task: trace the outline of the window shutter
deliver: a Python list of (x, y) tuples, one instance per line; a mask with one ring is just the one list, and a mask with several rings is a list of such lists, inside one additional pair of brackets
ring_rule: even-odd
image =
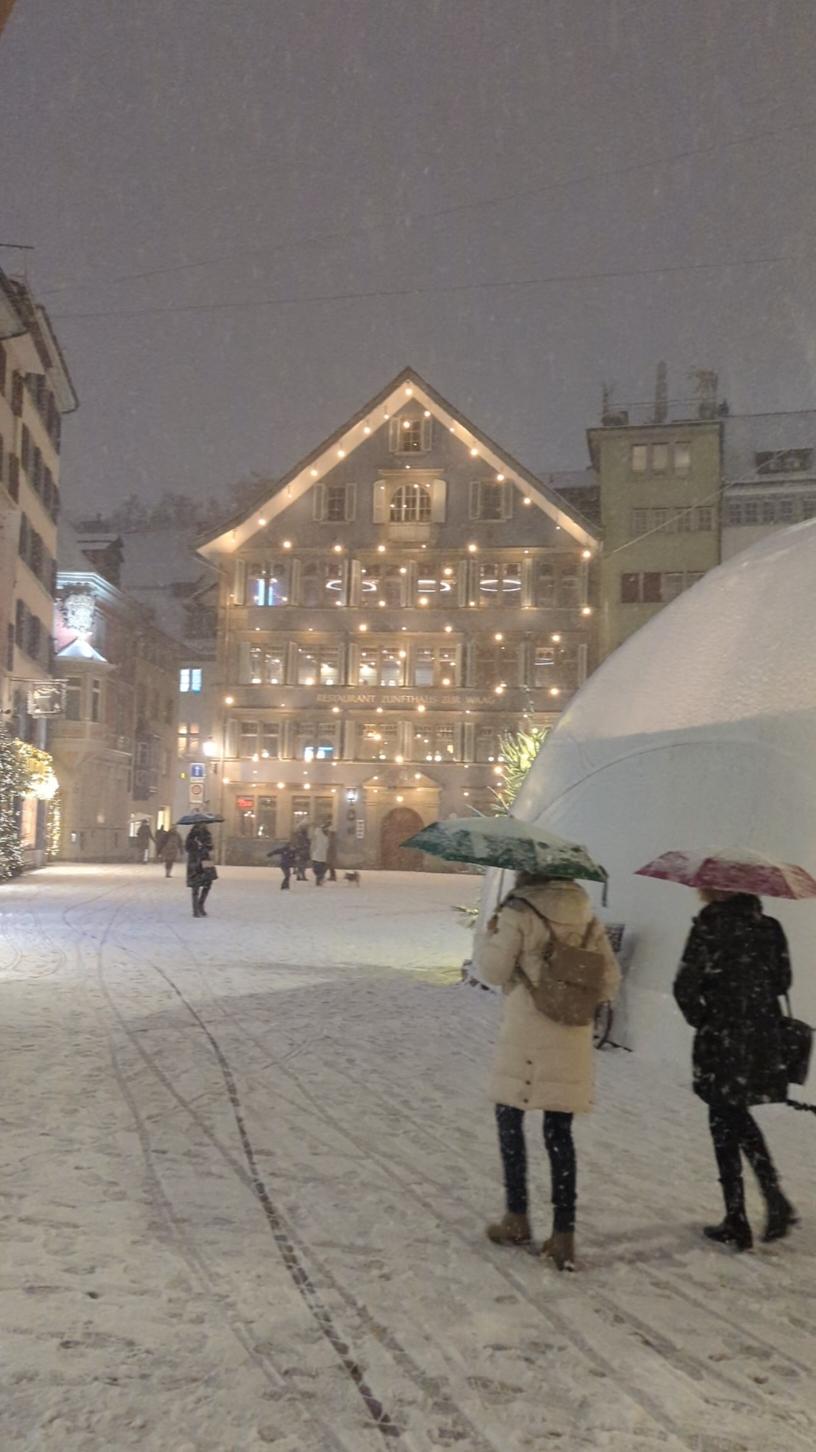
[(313, 491), (313, 517), (315, 521), (324, 521), (326, 517), (326, 486), (321, 483), (314, 486)]
[(473, 520), (478, 520), (480, 513), (480, 481), (471, 479), (469, 489), (469, 517)]
[(233, 585), (233, 595), (234, 603), (238, 605), (244, 605), (246, 602), (246, 561), (238, 558), (235, 562)]
[(236, 758), (238, 754), (238, 725), (237, 720), (231, 718), (226, 721), (225, 728), (224, 753), (226, 758)]
[(373, 487), (373, 501), (372, 518), (374, 523), (386, 523), (388, 516), (388, 494), (386, 485), (383, 480), (376, 480)]
[(348, 483), (346, 486), (346, 508), (345, 517), (347, 522), (353, 522), (356, 518), (356, 507), (357, 487), (356, 483)]
[(349, 563), (349, 592), (348, 603), (353, 606), (358, 606), (362, 604), (362, 570), (360, 561), (352, 559)]
[(513, 503), (515, 491), (514, 487), (509, 483), (502, 485), (503, 491), (503, 506), (502, 519), (507, 520), (512, 519), (513, 509)]
[(399, 436), (400, 422), (399, 418), (392, 418), (389, 422), (389, 451), (393, 453), (399, 452)]
[(434, 479), (431, 484), (431, 522), (444, 522), (446, 515), (446, 481), (441, 479)]
[(422, 451), (429, 451), (432, 445), (433, 419), (430, 417), (426, 418), (424, 416), (422, 420), (421, 441)]

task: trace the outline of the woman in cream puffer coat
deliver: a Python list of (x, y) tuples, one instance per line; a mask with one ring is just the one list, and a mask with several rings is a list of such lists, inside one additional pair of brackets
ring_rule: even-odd
[(490, 1089), (495, 1104), (507, 1199), (507, 1212), (499, 1223), (487, 1226), (490, 1239), (499, 1244), (524, 1244), (530, 1240), (523, 1116), (527, 1110), (544, 1110), (544, 1136), (551, 1167), (554, 1214), (553, 1233), (542, 1249), (562, 1269), (574, 1265), (576, 1170), (572, 1130), (572, 1114), (590, 1112), (593, 1100), (593, 1025), (569, 1026), (555, 1022), (537, 1009), (516, 965), (532, 983), (539, 980), (543, 953), (550, 939), (545, 917), (557, 939), (571, 946), (585, 946), (604, 955), (605, 969), (598, 1002), (615, 999), (621, 975), (604, 928), (595, 919), (588, 895), (576, 882), (520, 875), (513, 892), (475, 942), (474, 965), (484, 981), (502, 987), (505, 998)]

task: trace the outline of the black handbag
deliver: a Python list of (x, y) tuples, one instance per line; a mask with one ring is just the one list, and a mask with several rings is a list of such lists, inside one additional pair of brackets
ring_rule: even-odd
[(805, 1022), (792, 1017), (790, 998), (785, 994), (787, 1016), (782, 1018), (780, 1028), (780, 1038), (782, 1061), (789, 1083), (802, 1085), (806, 1082), (809, 1071), (813, 1039), (813, 1028)]

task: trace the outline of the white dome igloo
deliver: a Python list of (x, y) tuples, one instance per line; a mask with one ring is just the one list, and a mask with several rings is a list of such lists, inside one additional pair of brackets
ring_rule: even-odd
[[(816, 874), (816, 519), (774, 535), (716, 569), (618, 649), (588, 682), (543, 748), (518, 799), (514, 813), (587, 845), (610, 872), (609, 919), (624, 922), (631, 933), (631, 960), (624, 1002), (628, 1042), (640, 1052), (674, 1057), (688, 1054), (688, 1037), (670, 997), (674, 971), (697, 899), (688, 889), (633, 877), (634, 870), (667, 849), (739, 845), (803, 865)], [(816, 1022), (816, 902), (768, 903), (768, 910), (781, 917), (791, 942), (794, 968), (794, 1010)]]

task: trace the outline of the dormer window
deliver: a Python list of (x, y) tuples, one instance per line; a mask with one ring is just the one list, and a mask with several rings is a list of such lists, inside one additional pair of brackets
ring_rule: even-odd
[(409, 415), (402, 415), (390, 421), (390, 449), (393, 454), (414, 454), (426, 452), (431, 448), (432, 426), (432, 419), (429, 417)]

